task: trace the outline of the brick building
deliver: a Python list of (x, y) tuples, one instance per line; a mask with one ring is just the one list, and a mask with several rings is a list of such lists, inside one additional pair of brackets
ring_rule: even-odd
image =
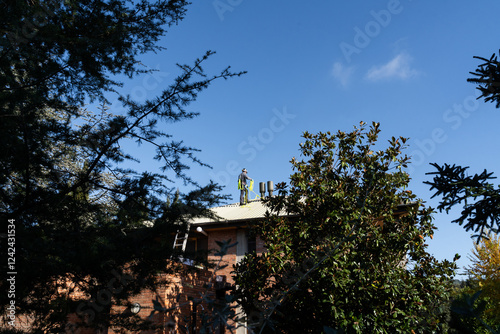
[[(264, 243), (259, 236), (251, 233), (251, 226), (262, 221), (265, 216), (266, 208), (262, 201), (256, 199), (243, 206), (238, 203), (216, 207), (211, 209), (219, 218), (199, 218), (191, 222), (185, 244), (182, 239), (184, 254), (183, 263), (175, 275), (163, 275), (162, 279), (170, 283), (164, 284), (159, 284), (154, 291), (145, 290), (138, 295), (129, 299), (129, 306), (112, 305), (110, 313), (126, 315), (133, 313), (144, 319), (149, 319), (161, 328), (147, 331), (137, 331), (133, 333), (149, 334), (198, 333), (204, 315), (211, 310), (202, 300), (204, 296), (213, 299), (222, 298), (234, 284), (232, 276), (233, 265), (239, 262), (246, 254), (254, 251), (260, 254), (265, 251)], [(219, 264), (223, 268), (208, 269), (194, 266), (193, 257), (203, 257), (210, 262)], [(110, 334), (117, 333), (111, 328), (99, 331), (74, 327), (78, 329), (67, 333), (84, 334)], [(228, 240), (236, 245), (228, 249), (225, 255), (219, 256), (213, 252), (220, 248), (217, 242)], [(236, 328), (232, 331), (237, 334), (245, 334), (250, 333), (245, 323), (232, 324)], [(230, 333), (229, 329), (222, 323), (214, 328), (216, 333)], [(396, 216), (404, 215), (407, 211), (407, 206), (414, 204), (406, 204), (399, 207)], [(243, 311), (237, 307), (237, 311), (241, 316)], [(164, 312), (152, 312), (161, 308)], [(74, 316), (70, 321), (78, 319)], [(406, 264), (403, 260), (401, 265)]]
[[(227, 294), (234, 283), (231, 273), (234, 264), (241, 260), (247, 253), (254, 251), (261, 253), (265, 251), (263, 242), (259, 237), (250, 233), (250, 226), (262, 220), (267, 212), (262, 200), (250, 200), (247, 205), (241, 207), (239, 203), (216, 207), (211, 209), (218, 217), (217, 219), (205, 218), (199, 218), (191, 222), (185, 245), (183, 263), (178, 263), (179, 268), (175, 274), (160, 274), (158, 279), (169, 283), (160, 284), (153, 290), (145, 290), (130, 299), (128, 305), (116, 305), (112, 300), (109, 311), (113, 316), (125, 317), (135, 314), (142, 319), (147, 319), (160, 328), (153, 330), (143, 330), (126, 333), (157, 334), (184, 333), (198, 333), (203, 317), (211, 309), (201, 300), (205, 297), (215, 300), (222, 298)], [(69, 317), (66, 333), (83, 334), (105, 334), (124, 333), (112, 328), (97, 330), (83, 327), (75, 313)], [(225, 267), (208, 269), (194, 265), (192, 258), (201, 256), (211, 262)], [(226, 254), (221, 257), (213, 253), (221, 247), (216, 243), (228, 240), (237, 244), (227, 250)], [(16, 323), (16, 330), (29, 330), (34, 322), (28, 317), (24, 317)], [(71, 292), (71, 299), (89, 304), (88, 298), (77, 292)], [(234, 324), (233, 333), (243, 334), (248, 332), (244, 323)], [(222, 323), (211, 328), (217, 333), (230, 333), (229, 329)], [(68, 291), (73, 282), (68, 281)], [(242, 312), (237, 307), (237, 313)], [(66, 294), (67, 290), (60, 293)]]
[[(162, 303), (169, 307), (175, 304), (180, 305), (189, 305), (189, 299), (199, 299), (201, 294), (211, 294), (217, 298), (223, 297), (234, 284), (232, 276), (233, 265), (239, 262), (247, 253), (254, 252), (260, 254), (265, 251), (264, 244), (260, 237), (251, 232), (251, 226), (260, 222), (264, 219), (267, 209), (260, 199), (255, 199), (242, 206), (238, 203), (215, 207), (211, 209), (217, 218), (199, 218), (192, 221), (187, 234), (183, 235), (178, 234), (173, 242), (173, 248), (180, 247), (185, 255), (184, 262), (187, 267), (192, 264), (191, 258), (197, 258), (201, 257), (211, 263), (218, 264), (215, 268), (210, 270), (200, 269), (192, 273), (192, 277), (181, 274), (170, 284), (166, 286), (159, 286), (160, 294), (164, 295)], [(195, 315), (203, 312), (203, 304), (193, 307), (191, 302), (191, 308), (185, 306), (178, 308), (178, 312), (169, 318), (165, 317), (156, 320), (165, 324), (165, 329), (155, 333), (177, 333), (182, 332), (181, 327), (190, 327), (191, 333), (195, 333), (200, 321)], [(132, 305), (140, 305), (139, 309), (152, 309), (152, 297), (157, 297), (158, 293), (154, 296), (149, 290), (130, 300)], [(220, 249), (218, 242), (228, 241), (235, 246), (229, 248), (223, 256), (217, 255), (215, 251)], [(237, 334), (244, 334), (249, 333), (244, 322), (228, 324), (234, 326), (233, 332)], [(232, 333), (229, 329), (222, 325), (215, 329), (219, 333)], [(266, 194), (265, 183), (260, 183), (259, 188), (262, 199)], [(273, 184), (270, 180), (267, 184), (269, 197), (273, 195)], [(236, 311), (239, 316), (244, 316), (241, 308), (236, 307)], [(180, 300), (175, 301), (175, 296), (181, 296)], [(146, 316), (147, 312), (139, 313), (140, 316)]]
[[(199, 314), (203, 311), (201, 305), (195, 311), (188, 299), (199, 298), (201, 294), (210, 293), (214, 296), (223, 296), (234, 283), (231, 272), (234, 264), (238, 263), (247, 253), (254, 251), (260, 253), (265, 251), (263, 242), (258, 235), (252, 235), (250, 227), (265, 218), (266, 208), (261, 200), (251, 200), (247, 205), (242, 206), (238, 203), (212, 208), (218, 219), (206, 218), (198, 218), (191, 223), (185, 246), (185, 257), (184, 262), (187, 267), (191, 265), (190, 257), (196, 257), (205, 256), (209, 262), (218, 264), (221, 268), (216, 267), (212, 270), (198, 269), (189, 277), (184, 274), (180, 275), (168, 286), (160, 286), (156, 292), (147, 291), (129, 300), (132, 305), (139, 305), (139, 316), (144, 317), (149, 315), (150, 309), (154, 307), (152, 301), (159, 296), (165, 296), (159, 301), (167, 307), (171, 307), (175, 303), (189, 305), (180, 308), (174, 316), (155, 319), (165, 324), (165, 329), (155, 333), (178, 333), (181, 326), (193, 328), (193, 324), (200, 319), (193, 319), (193, 312)], [(216, 243), (228, 240), (237, 245), (229, 248), (226, 254), (221, 257), (213, 252), (221, 247)], [(244, 334), (248, 332), (244, 323), (231, 324), (237, 328), (233, 331), (238, 334)], [(222, 326), (217, 330), (221, 333), (231, 333), (228, 329)], [(177, 295), (181, 296), (180, 300), (174, 301)], [(211, 288), (207, 289), (207, 283), (211, 283)], [(241, 309), (237, 308), (237, 313), (241, 312)]]

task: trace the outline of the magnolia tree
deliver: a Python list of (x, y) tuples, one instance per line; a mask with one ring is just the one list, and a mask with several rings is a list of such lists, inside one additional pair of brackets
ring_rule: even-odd
[(436, 260), (426, 250), (425, 239), (433, 236), (432, 209), (427, 207), (407, 188), (410, 178), (405, 171), (409, 158), (402, 154), (406, 138), (391, 138), (387, 148), (381, 149), (377, 142), (380, 130), (377, 122), (368, 127), (363, 123), (350, 132), (303, 134), (304, 140), (300, 147), (303, 160), (292, 158), (293, 172), (289, 185), (282, 183), (277, 185), (277, 196), (268, 199), (269, 214), (262, 224), (254, 227), (266, 244), (267, 253), (249, 255), (235, 267), (236, 296), (246, 312), (248, 324), (257, 332), (304, 333), (336, 332), (361, 333), (373, 332), (388, 333), (424, 333), (445, 330), (451, 278), (456, 267), (454, 262)]

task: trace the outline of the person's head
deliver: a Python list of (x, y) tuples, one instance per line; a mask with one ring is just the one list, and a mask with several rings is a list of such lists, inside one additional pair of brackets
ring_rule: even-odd
[(245, 168), (243, 168), (242, 171), (243, 173), (247, 173), (247, 169)]

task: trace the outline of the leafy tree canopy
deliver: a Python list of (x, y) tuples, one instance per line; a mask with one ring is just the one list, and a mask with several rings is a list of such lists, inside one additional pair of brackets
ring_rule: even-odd
[[(226, 197), (217, 193), (221, 188), (215, 184), (199, 185), (186, 174), (190, 164), (206, 165), (196, 158), (196, 150), (170, 137), (167, 126), (198, 115), (188, 110), (189, 104), (214, 81), (241, 75), (230, 71), (229, 67), (209, 76), (202, 67), (214, 53), (210, 51), (190, 64), (178, 64), (178, 75), (157, 97), (141, 102), (117, 93), (123, 83), (116, 80), (117, 76), (132, 78), (147, 72), (139, 61), (143, 53), (164, 51), (156, 44), (172, 25), (178, 24), (185, 15), (188, 2), (181, 0), (64, 0), (3, 1), (0, 7), (0, 165), (0, 209), (4, 233), (9, 218), (15, 225), (16, 272), (21, 273), (16, 280), (16, 306), (18, 314), (30, 314), (39, 330), (58, 332), (66, 321), (67, 314), (76, 312), (92, 326), (107, 325), (115, 320), (109, 312), (110, 300), (99, 295), (109, 283), (126, 274), (133, 278), (114, 292), (112, 299), (120, 302), (153, 282), (151, 275), (167, 267), (171, 246), (157, 236), (168, 234), (191, 217), (207, 214), (206, 208), (218, 203)], [(123, 162), (135, 159), (121, 145), (130, 140), (151, 145), (156, 149), (156, 157), (163, 165), (162, 173), (137, 173), (123, 167)], [(164, 200), (175, 191), (172, 183), (176, 178), (197, 187), (193, 192), (179, 195), (179, 199), (167, 205)], [(70, 298), (75, 290), (102, 303), (92, 308)], [(118, 95), (120, 115), (106, 113), (107, 96)], [(7, 267), (3, 262), (0, 287), (5, 291)], [(102, 109), (89, 110), (84, 106), (90, 102), (101, 103)], [(8, 305), (10, 299), (2, 293), (0, 306)], [(6, 235), (2, 234), (2, 250), (6, 250)]]
[(405, 149), (406, 138), (391, 138), (386, 149), (378, 150), (379, 123), (373, 123), (369, 128), (362, 122), (360, 127), (348, 132), (310, 134), (306, 132), (300, 150), (304, 160), (292, 159), (293, 172), (289, 185), (282, 183), (277, 186), (278, 195), (267, 200), (270, 214), (261, 226), (255, 227), (265, 242), (267, 253), (249, 255), (235, 267), (236, 296), (248, 315), (250, 325), (256, 327), (256, 332), (307, 333), (335, 332), (358, 333), (376, 332), (385, 333), (426, 333), (446, 329), (446, 304), (455, 263), (447, 261), (440, 262), (427, 253), (425, 239), (433, 236), (432, 209), (425, 207), (407, 187), (410, 179), (404, 170), (409, 158), (401, 152)]

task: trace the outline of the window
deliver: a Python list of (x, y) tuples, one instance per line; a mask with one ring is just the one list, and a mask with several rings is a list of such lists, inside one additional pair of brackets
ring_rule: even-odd
[(255, 234), (248, 231), (247, 232), (247, 253), (251, 253), (256, 252), (256, 238)]

